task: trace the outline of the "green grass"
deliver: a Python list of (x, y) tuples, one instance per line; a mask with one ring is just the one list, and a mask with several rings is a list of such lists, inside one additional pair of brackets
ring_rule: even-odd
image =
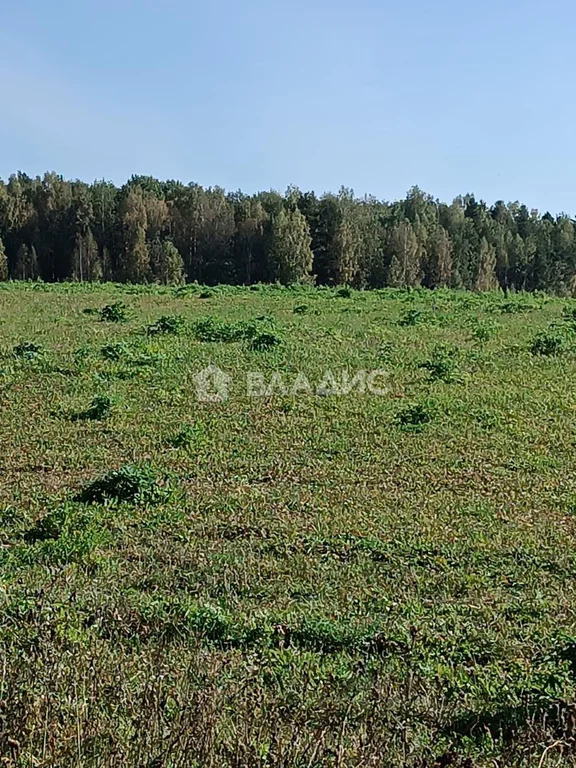
[[(2, 441), (0, 484), (0, 757), (9, 766), (251, 767), (278, 768), (377, 766), (545, 766), (574, 764), (576, 683), (576, 301), (536, 295), (507, 297), (443, 291), (373, 291), (270, 287), (234, 288), (48, 285), (0, 284), (0, 422)], [(382, 369), (386, 393), (330, 395), (323, 378)], [(228, 398), (219, 402), (197, 401), (194, 376), (212, 363), (231, 377)], [(257, 372), (273, 387), (260, 398), (247, 395), (246, 372)], [(109, 320), (101, 323), (102, 307), (121, 307)], [(312, 386), (293, 390), (300, 373)]]

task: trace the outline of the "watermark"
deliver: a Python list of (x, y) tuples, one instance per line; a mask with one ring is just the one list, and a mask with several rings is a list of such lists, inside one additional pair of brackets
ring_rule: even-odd
[(334, 372), (328, 369), (319, 377), (312, 377), (301, 371), (291, 375), (281, 372), (246, 371), (234, 381), (231, 375), (214, 365), (210, 365), (192, 377), (198, 402), (219, 403), (226, 401), (230, 397), (233, 385), (235, 392), (242, 391), (247, 397), (256, 398), (270, 397), (276, 395), (296, 397), (337, 397), (363, 395), (382, 396), (388, 393), (387, 381), (388, 375), (383, 369), (350, 371), (346, 370)]
[(193, 377), (197, 400), (201, 402), (217, 403), (226, 401), (229, 396), (229, 391), (232, 380), (232, 377), (214, 365), (209, 365)]

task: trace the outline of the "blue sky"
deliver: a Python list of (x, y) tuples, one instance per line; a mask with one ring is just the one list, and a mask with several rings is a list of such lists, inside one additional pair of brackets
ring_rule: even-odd
[(466, 3), (454, 0), (400, 2), (384, 0), (293, 0), (289, 3), (272, 0), (210, 0), (98, 0), (21, 0), (4, 4), (0, 11), (0, 177), (20, 169), (34, 176), (48, 170), (89, 181), (104, 177), (122, 184), (133, 172), (249, 191), (272, 188), (283, 190), (291, 183), (320, 193), (344, 186), (388, 200), (400, 197), (414, 184), (446, 201), (469, 191), (491, 203), (498, 199), (519, 200), (542, 211), (576, 213), (573, 75), (576, 70), (576, 5), (567, 0)]

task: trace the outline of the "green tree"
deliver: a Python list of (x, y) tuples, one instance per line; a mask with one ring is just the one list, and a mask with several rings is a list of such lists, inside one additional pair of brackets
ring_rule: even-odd
[(338, 284), (349, 285), (358, 285), (360, 276), (359, 249), (360, 243), (352, 223), (347, 216), (340, 223), (335, 233), (333, 247), (333, 251), (335, 259), (334, 268), (334, 273), (335, 279)]
[(312, 192), (302, 196), (299, 205), (303, 206), (309, 223), (312, 241), (311, 246), (314, 254), (313, 269), (319, 284), (328, 284), (336, 282), (336, 277), (334, 271), (334, 266), (336, 262), (334, 247), (337, 232), (342, 222), (343, 216), (341, 203), (336, 196), (328, 194), (317, 200)]
[(311, 272), (313, 261), (313, 254), (311, 248), (311, 238), (309, 229), (306, 219), (298, 209), (291, 211), (282, 209), (271, 219), (269, 249), (269, 257), (275, 278), (285, 285), (302, 282), (307, 282), (311, 280)]
[(265, 233), (268, 216), (260, 200), (256, 198), (246, 198), (238, 195), (235, 201), (234, 261), (236, 278), (240, 283), (249, 284), (255, 280), (266, 280), (265, 258)]
[(123, 253), (124, 259), (121, 268), (122, 278), (128, 282), (138, 283), (147, 281), (150, 276), (150, 259), (148, 247), (146, 240), (146, 228), (147, 224), (146, 209), (142, 191), (137, 187), (128, 189), (122, 208), (121, 215), (122, 219)]
[(493, 246), (483, 237), (480, 244), (480, 249), (478, 259), (478, 269), (474, 288), (478, 291), (487, 291), (494, 290), (498, 285), (496, 275), (496, 252)]
[(38, 263), (36, 251), (34, 246), (29, 247), (23, 243), (18, 250), (15, 264), (14, 273), (16, 279), (27, 280), (37, 279), (39, 275), (38, 268)]
[(8, 263), (6, 254), (3, 242), (0, 237), (0, 281), (4, 281), (8, 279)]
[(452, 244), (449, 236), (446, 230), (440, 226), (430, 238), (429, 243), (427, 286), (433, 288), (444, 287), (450, 285), (452, 281), (452, 271), (453, 267), (452, 252)]
[(181, 256), (174, 244), (169, 240), (162, 240), (156, 239), (151, 244), (149, 249), (151, 269), (155, 280), (160, 283), (165, 284), (179, 284), (183, 282), (184, 264)]
[(170, 221), (169, 234), (184, 260), (186, 271), (189, 279), (208, 282), (225, 282), (233, 279), (234, 269), (234, 237), (235, 231), (234, 204), (220, 187), (205, 190), (196, 183), (187, 186), (175, 185), (168, 191), (167, 202)]
[(103, 273), (99, 257), (99, 252), (97, 243), (90, 229), (88, 229), (85, 234), (77, 233), (75, 240), (72, 261), (72, 272), (71, 277), (75, 280), (80, 282), (89, 281), (100, 281), (103, 277)]
[(409, 220), (405, 219), (395, 225), (390, 232), (388, 243), (389, 260), (387, 278), (387, 284), (391, 287), (405, 288), (418, 286), (420, 279), (420, 261), (419, 256), (420, 250), (418, 241), (412, 225)]

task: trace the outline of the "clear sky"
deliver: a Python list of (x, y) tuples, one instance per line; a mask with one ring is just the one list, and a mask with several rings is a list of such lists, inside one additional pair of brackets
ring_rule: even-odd
[(400, 197), (414, 184), (445, 201), (470, 191), (488, 202), (520, 200), (543, 211), (576, 213), (576, 169), (574, 76), (576, 69), (576, 4), (571, 0), (485, 0), (480, 4), (457, 0), (290, 0), (203, 0), (17, 0), (6, 0), (0, 9), (0, 177), (19, 169), (33, 176), (48, 170), (89, 181), (103, 177), (122, 184), (133, 172), (252, 191), (274, 188), (283, 191), (290, 183), (320, 193), (344, 186), (388, 200)]

